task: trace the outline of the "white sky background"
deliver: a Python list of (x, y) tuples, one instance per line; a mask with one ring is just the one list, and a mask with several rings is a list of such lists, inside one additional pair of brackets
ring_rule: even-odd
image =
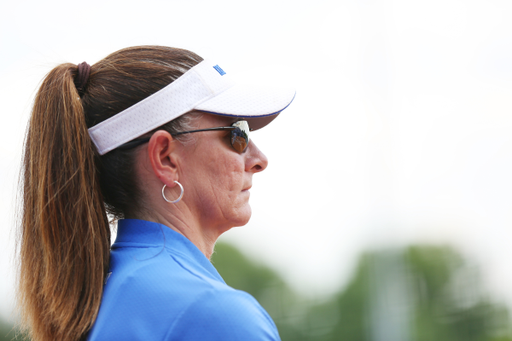
[(439, 243), (453, 245), (484, 267), (485, 280), (496, 296), (512, 304), (512, 177), (512, 3), (506, 0), (354, 1), (172, 1), (1, 1), (0, 6), (0, 217), (0, 314), (6, 316), (12, 308), (13, 201), (22, 143), (31, 102), (40, 81), (51, 68), (61, 62), (93, 63), (110, 53), (126, 46), (153, 44), (183, 47), (218, 61), (224, 69), (242, 79), (279, 80), (298, 89), (294, 103), (266, 129), (253, 134), (253, 139), (271, 160), (268, 169), (254, 178), (251, 200), (254, 215), (248, 226), (230, 231), (220, 238), (237, 244), (249, 254), (278, 270), (295, 289), (317, 295), (333, 291), (347, 280), (361, 251), (369, 248), (407, 245), (411, 243)]

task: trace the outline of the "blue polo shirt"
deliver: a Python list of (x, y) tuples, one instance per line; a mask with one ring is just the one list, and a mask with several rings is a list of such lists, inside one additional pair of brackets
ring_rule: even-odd
[(266, 312), (253, 297), (242, 291), (236, 290), (228, 286), (210, 262), (192, 242), (182, 235), (163, 225), (141, 220), (128, 219), (119, 221), (117, 237), (111, 251), (110, 274), (107, 278), (100, 309), (95, 323), (88, 336), (88, 341), (107, 340), (146, 340), (188, 340), (192, 341), (229, 340), (257, 341), (266, 340), (280, 340), (275, 324)]

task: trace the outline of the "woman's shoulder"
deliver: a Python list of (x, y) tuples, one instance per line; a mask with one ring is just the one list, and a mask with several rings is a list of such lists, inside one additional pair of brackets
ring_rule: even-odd
[[(132, 340), (188, 340), (192, 341), (235, 340), (263, 340), (274, 341), (279, 340), (278, 332), (271, 318), (252, 296), (244, 292), (233, 289), (223, 282), (207, 281), (199, 279), (192, 280), (193, 276), (184, 281), (179, 279), (162, 282), (156, 286), (154, 276), (145, 282), (140, 276), (134, 276), (133, 280), (127, 280), (123, 285), (116, 288), (107, 285), (105, 289), (114, 291), (106, 292), (98, 318), (87, 340), (109, 340), (113, 339)], [(134, 284), (138, 287), (129, 287)]]
[(172, 253), (166, 248), (146, 248), (142, 249), (127, 248), (112, 253), (110, 273), (104, 288), (103, 297), (99, 313), (88, 340), (104, 340), (107, 336), (113, 339), (134, 340), (150, 340), (154, 337), (159, 340), (166, 334), (170, 327), (189, 306), (193, 305), (196, 300), (207, 292), (233, 291), (218, 277), (186, 255)]
[(165, 340), (237, 340), (270, 340), (280, 340), (275, 324), (267, 313), (253, 297), (245, 292), (237, 290), (225, 285), (225, 287), (204, 291), (187, 307), (173, 323)]

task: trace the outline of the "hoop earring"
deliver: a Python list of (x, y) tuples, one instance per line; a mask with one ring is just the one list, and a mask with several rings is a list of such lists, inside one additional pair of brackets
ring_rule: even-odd
[(174, 181), (174, 183), (175, 183), (180, 187), (181, 191), (181, 192), (179, 196), (176, 200), (172, 201), (167, 199), (165, 195), (164, 191), (166, 187), (165, 183), (162, 189), (162, 194), (163, 198), (166, 202), (174, 204), (179, 202), (182, 198), (184, 193), (184, 189), (182, 185), (177, 181)]

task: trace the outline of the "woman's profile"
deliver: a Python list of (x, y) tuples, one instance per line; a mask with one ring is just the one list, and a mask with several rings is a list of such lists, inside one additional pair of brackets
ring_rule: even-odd
[[(228, 286), (209, 261), (217, 238), (232, 227), (246, 225), (251, 215), (249, 198), (253, 175), (264, 170), (268, 161), (249, 136), (251, 131), (264, 127), (292, 102), (295, 91), (239, 85), (233, 82), (220, 64), (210, 62), (187, 50), (157, 46), (139, 46), (117, 51), (91, 66), (86, 63), (58, 65), (46, 76), (36, 96), (27, 132), (22, 170), (23, 194), (19, 240), (20, 247), (18, 296), (23, 323), (32, 340), (279, 340), (278, 332), (271, 318), (252, 296)], [(116, 241), (111, 246), (108, 214), (118, 220)]]

